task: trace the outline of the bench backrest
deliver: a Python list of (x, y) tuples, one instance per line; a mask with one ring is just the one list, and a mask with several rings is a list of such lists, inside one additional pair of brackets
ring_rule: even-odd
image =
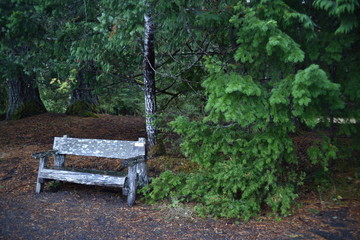
[(140, 156), (145, 156), (146, 152), (145, 147), (145, 139), (140, 137), (138, 141), (126, 141), (114, 140), (92, 139), (70, 138), (65, 136), (63, 137), (55, 137), (54, 142), (53, 149), (58, 151), (59, 154), (65, 154), (87, 156), (99, 157), (114, 158), (125, 159), (132, 158)]

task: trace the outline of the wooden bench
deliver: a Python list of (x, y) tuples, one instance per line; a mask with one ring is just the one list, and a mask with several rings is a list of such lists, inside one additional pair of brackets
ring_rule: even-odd
[[(53, 150), (33, 154), (32, 157), (40, 159), (36, 188), (36, 193), (40, 193), (43, 189), (45, 180), (53, 180), (77, 183), (80, 184), (93, 185), (122, 188), (124, 195), (127, 195), (127, 202), (129, 206), (134, 206), (136, 195), (136, 189), (148, 183), (146, 160), (145, 138), (141, 138), (137, 141), (103, 140), (101, 139), (90, 139), (72, 138), (65, 136), (63, 137), (55, 137), (54, 140)], [(122, 159), (122, 168), (128, 168), (128, 171), (109, 171), (69, 168), (65, 167), (65, 163), (66, 155), (72, 155), (96, 157), (113, 158)], [(54, 157), (54, 167), (48, 166), (48, 157)]]

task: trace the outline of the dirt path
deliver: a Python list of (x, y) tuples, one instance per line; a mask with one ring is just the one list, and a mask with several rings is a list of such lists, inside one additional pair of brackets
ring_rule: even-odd
[[(232, 220), (224, 220), (202, 219), (195, 216), (191, 209), (184, 206), (169, 208), (165, 205), (155, 206), (149, 206), (140, 202), (132, 208), (127, 207), (125, 198), (115, 189), (79, 185), (64, 183), (58, 191), (52, 191), (48, 186), (42, 194), (35, 194), (35, 189), (38, 161), (30, 157), (32, 153), (51, 149), (54, 136), (61, 136), (66, 134), (74, 137), (134, 140), (145, 135), (144, 120), (140, 118), (102, 115), (98, 118), (81, 118), (49, 113), (16, 121), (0, 122), (0, 239), (154, 239), (292, 239), (360, 239), (360, 202), (356, 200), (350, 201), (344, 201), (344, 205), (334, 206), (321, 205), (312, 195), (302, 201), (303, 207), (295, 214), (278, 222), (263, 217), (260, 222), (253, 220), (247, 223), (239, 222)], [(74, 160), (75, 164), (88, 167), (100, 167), (93, 161), (79, 158)], [(111, 163), (106, 163), (104, 168), (114, 168), (119, 167)]]

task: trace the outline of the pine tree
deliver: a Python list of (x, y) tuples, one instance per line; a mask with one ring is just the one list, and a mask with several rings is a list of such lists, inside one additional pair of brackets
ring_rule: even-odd
[[(314, 141), (306, 156), (299, 156), (291, 137), (300, 129), (306, 127), (315, 131), (319, 125), (319, 119), (326, 119), (331, 116), (345, 117), (343, 108), (351, 102), (343, 98), (348, 94), (344, 92), (343, 79), (339, 79), (339, 72), (346, 79), (357, 71), (354, 63), (347, 62), (347, 67), (342, 64), (344, 55), (357, 60), (356, 41), (358, 35), (357, 24), (355, 20), (345, 27), (345, 20), (339, 16), (339, 25), (334, 28), (332, 17), (318, 11), (318, 7), (338, 11), (349, 9), (351, 15), (359, 10), (355, 0), (348, 6), (328, 1), (315, 1), (313, 6), (311, 1), (287, 2), (281, 0), (269, 1), (242, 1), (229, 6), (232, 10), (228, 20), (233, 29), (233, 34), (229, 35), (224, 55), (207, 55), (205, 63), (209, 75), (202, 85), (205, 89), (207, 100), (206, 106), (207, 116), (197, 121), (181, 117), (170, 125), (182, 138), (182, 150), (191, 160), (199, 164), (199, 169), (190, 175), (165, 172), (144, 191), (153, 190), (146, 198), (152, 201), (169, 196), (181, 201), (193, 200), (198, 203), (197, 208), (201, 214), (225, 217), (240, 217), (247, 219), (258, 214), (266, 205), (276, 214), (287, 215), (307, 174), (301, 165), (312, 165), (327, 171), (330, 160), (335, 158), (338, 150), (330, 138), (325, 135), (320, 141)], [(359, 104), (350, 104), (357, 110)], [(359, 95), (355, 93), (352, 99), (356, 99)], [(357, 111), (352, 114), (356, 117)]]

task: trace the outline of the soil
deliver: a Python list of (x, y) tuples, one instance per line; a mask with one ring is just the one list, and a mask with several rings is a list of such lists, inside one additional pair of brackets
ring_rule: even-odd
[[(302, 239), (360, 239), (360, 199), (342, 200), (341, 204), (325, 203), (315, 194), (310, 192), (299, 200), (300, 206), (293, 215), (283, 218), (278, 221), (264, 216), (248, 221), (202, 218), (197, 217), (190, 206), (182, 205), (171, 207), (161, 203), (152, 207), (138, 200), (136, 205), (130, 208), (126, 204), (126, 197), (121, 195), (121, 190), (65, 183), (59, 188), (50, 184), (46, 185), (44, 192), (36, 195), (35, 188), (38, 164), (38, 160), (31, 158), (31, 154), (52, 149), (53, 136), (69, 135), (73, 137), (107, 139), (136, 140), (140, 137), (145, 137), (145, 123), (143, 118), (128, 116), (119, 116), (101, 115), (97, 118), (85, 118), (52, 113), (48, 113), (19, 120), (0, 122), (0, 239), (145, 239)], [(118, 162), (104, 161), (78, 157), (68, 160), (71, 165), (104, 169), (112, 168), (116, 169), (120, 167)], [(150, 166), (159, 166), (155, 157), (148, 162)], [(155, 167), (150, 167), (153, 175), (158, 172)]]

